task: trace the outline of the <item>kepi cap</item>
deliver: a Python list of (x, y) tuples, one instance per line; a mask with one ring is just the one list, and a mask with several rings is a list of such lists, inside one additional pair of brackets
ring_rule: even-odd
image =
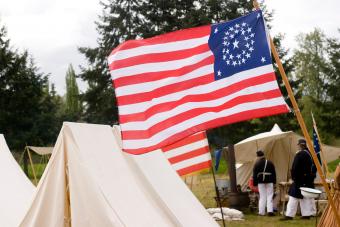
[(261, 157), (264, 156), (264, 152), (262, 150), (258, 150), (256, 153), (257, 157)]
[(306, 140), (304, 139), (299, 139), (298, 141), (298, 145), (302, 145), (300, 144), (305, 145), (306, 145)]

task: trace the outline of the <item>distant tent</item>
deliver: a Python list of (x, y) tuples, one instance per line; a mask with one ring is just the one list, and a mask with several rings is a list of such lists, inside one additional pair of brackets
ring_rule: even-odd
[(0, 226), (7, 227), (18, 226), (28, 209), (33, 195), (35, 190), (34, 186), (25, 175), (13, 157), (6, 143), (4, 136), (0, 133), (0, 178), (1, 182), (0, 191)]
[(115, 131), (109, 126), (74, 123), (64, 123), (50, 160), (38, 185), (36, 195), (30, 208), (20, 226), (24, 227), (43, 226), (133, 226), (203, 226), (218, 226), (172, 168), (161, 152), (157, 151), (138, 156), (127, 154), (121, 151), (119, 138)]
[[(291, 131), (283, 132), (277, 124), (275, 124), (271, 131), (258, 134), (241, 141), (235, 145), (235, 151), (236, 163), (240, 164), (236, 171), (237, 175), (237, 184), (241, 185), (242, 189), (246, 189), (248, 181), (252, 175), (252, 170), (256, 156), (256, 151), (259, 149), (263, 150), (267, 159), (272, 160), (276, 168), (277, 176), (277, 182), (287, 181), (290, 176), (290, 170), (297, 148), (297, 140), (303, 137)], [(340, 148), (328, 146), (323, 146), (323, 150), (326, 162), (330, 162), (339, 158), (340, 152)]]
[[(53, 150), (53, 147), (42, 147), (30, 146), (26, 146), (23, 153), (22, 158), (23, 161), (19, 164), (23, 163), (25, 173), (29, 178), (28, 164), (28, 160), (32, 171), (34, 182), (36, 185), (38, 182), (38, 178), (37, 173), (45, 171), (44, 170), (44, 169), (48, 162)], [(35, 163), (31, 153), (32, 150), (35, 153), (40, 156), (39, 162)]]

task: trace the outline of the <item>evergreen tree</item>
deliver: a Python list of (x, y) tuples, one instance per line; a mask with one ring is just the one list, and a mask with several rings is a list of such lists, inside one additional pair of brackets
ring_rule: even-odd
[(69, 67), (66, 74), (66, 98), (65, 113), (68, 121), (76, 121), (80, 119), (81, 115), (81, 104), (80, 100), (79, 91), (76, 79), (76, 75), (72, 65), (69, 65)]
[(56, 124), (54, 113), (54, 104), (49, 105), (50, 99), (52, 99), (48, 89), (48, 76), (39, 72), (32, 59), (30, 59), (27, 52), (19, 53), (11, 48), (9, 39), (6, 36), (6, 30), (2, 25), (0, 28), (0, 133), (4, 134), (10, 147), (16, 149), (22, 149), (27, 144), (42, 145), (54, 143), (56, 135), (55, 128), (60, 126)]

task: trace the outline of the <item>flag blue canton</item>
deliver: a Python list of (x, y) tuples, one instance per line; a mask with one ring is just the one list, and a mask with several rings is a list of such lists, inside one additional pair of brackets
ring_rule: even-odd
[(313, 126), (313, 141), (314, 149), (316, 153), (320, 164), (322, 164), (320, 155), (320, 151), (321, 151), (319, 142), (317, 134), (315, 129)]
[(231, 76), (235, 74), (243, 71), (270, 64), (272, 64), (269, 46), (262, 12), (259, 10), (251, 13), (245, 16), (226, 22), (212, 25), (211, 32), (208, 43), (210, 48), (213, 53), (215, 58), (214, 67), (215, 80), (216, 80)]

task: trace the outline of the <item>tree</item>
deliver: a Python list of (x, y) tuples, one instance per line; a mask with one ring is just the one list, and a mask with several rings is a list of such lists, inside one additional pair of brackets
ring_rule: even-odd
[(60, 127), (56, 123), (54, 114), (55, 106), (52, 102), (53, 96), (49, 92), (48, 75), (39, 72), (33, 61), (29, 56), (27, 51), (19, 53), (11, 48), (9, 39), (6, 36), (6, 29), (2, 25), (0, 28), (0, 127), (1, 133), (5, 134), (8, 143), (11, 148), (17, 149), (21, 149), (27, 144), (44, 145), (54, 142), (56, 135), (55, 128)]
[(74, 121), (75, 121), (79, 120), (81, 116), (81, 112), (82, 108), (80, 100), (79, 91), (76, 79), (76, 75), (74, 70), (71, 64), (70, 64), (66, 74), (66, 99), (65, 112), (67, 120)]

